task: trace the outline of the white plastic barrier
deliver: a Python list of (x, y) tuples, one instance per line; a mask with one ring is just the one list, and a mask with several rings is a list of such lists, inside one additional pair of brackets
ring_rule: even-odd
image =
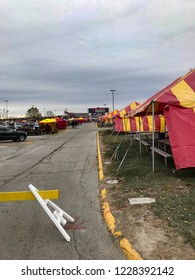
[[(28, 186), (31, 191), (40, 204), (53, 222), (66, 240), (66, 241), (70, 242), (70, 237), (62, 226), (63, 224), (63, 226), (67, 223), (66, 219), (70, 221), (70, 222), (74, 222), (74, 219), (60, 208), (50, 200), (48, 199), (44, 200), (38, 193), (38, 190), (31, 184)], [(52, 213), (48, 206), (49, 206), (54, 209), (54, 212)]]

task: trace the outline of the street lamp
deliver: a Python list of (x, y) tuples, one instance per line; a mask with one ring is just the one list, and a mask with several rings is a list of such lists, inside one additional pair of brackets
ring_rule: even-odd
[(8, 120), (8, 100), (5, 100), (6, 106), (6, 117)]
[(112, 94), (112, 100), (113, 110), (114, 112), (114, 94), (116, 90), (110, 90)]
[(108, 104), (103, 104), (104, 106), (104, 114), (105, 114), (107, 110), (106, 109), (106, 105)]

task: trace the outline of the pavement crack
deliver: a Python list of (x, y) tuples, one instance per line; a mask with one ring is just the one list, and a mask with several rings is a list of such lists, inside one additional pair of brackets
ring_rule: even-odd
[(74, 232), (73, 230), (73, 236), (74, 242), (73, 243), (75, 250), (75, 251), (78, 255), (78, 260), (82, 260), (82, 256), (80, 252), (79, 251), (77, 243), (76, 234), (75, 230)]
[(73, 139), (71, 138), (69, 139), (65, 142), (63, 143), (58, 147), (44, 157), (40, 160), (25, 170), (22, 171), (17, 174), (11, 178), (6, 180), (0, 187), (1, 188), (5, 186), (9, 183), (16, 179), (18, 177), (25, 174), (27, 172), (28, 172), (34, 168), (52, 155), (58, 151), (65, 145)]

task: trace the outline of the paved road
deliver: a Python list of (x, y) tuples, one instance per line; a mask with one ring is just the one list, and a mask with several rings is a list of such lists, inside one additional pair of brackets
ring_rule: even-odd
[(39, 189), (60, 189), (60, 199), (53, 201), (62, 209), (75, 218), (75, 223), (67, 231), (71, 238), (71, 243), (67, 242), (46, 214), (37, 201), (4, 202), (0, 203), (0, 259), (9, 260), (53, 259), (84, 260), (125, 259), (123, 254), (120, 249), (118, 244), (109, 233), (100, 210), (100, 199), (98, 185), (98, 167), (97, 158), (96, 135), (97, 129), (94, 124), (84, 124), (76, 129), (68, 128), (67, 130), (54, 135), (30, 136), (24, 143), (4, 142), (0, 142), (0, 191), (18, 191), (29, 190), (27, 185), (32, 184)]

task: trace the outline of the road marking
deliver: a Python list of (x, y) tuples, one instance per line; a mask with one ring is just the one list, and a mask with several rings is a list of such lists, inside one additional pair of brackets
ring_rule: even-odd
[[(36, 199), (34, 195), (33, 195), (31, 191), (22, 191), (18, 192), (0, 192), (0, 202), (16, 201), (25, 200), (34, 200)], [(59, 190), (40, 190), (42, 191), (38, 191), (38, 194), (44, 199), (58, 199), (59, 197)]]
[(34, 143), (34, 141), (27, 141), (23, 144), (30, 144)]

